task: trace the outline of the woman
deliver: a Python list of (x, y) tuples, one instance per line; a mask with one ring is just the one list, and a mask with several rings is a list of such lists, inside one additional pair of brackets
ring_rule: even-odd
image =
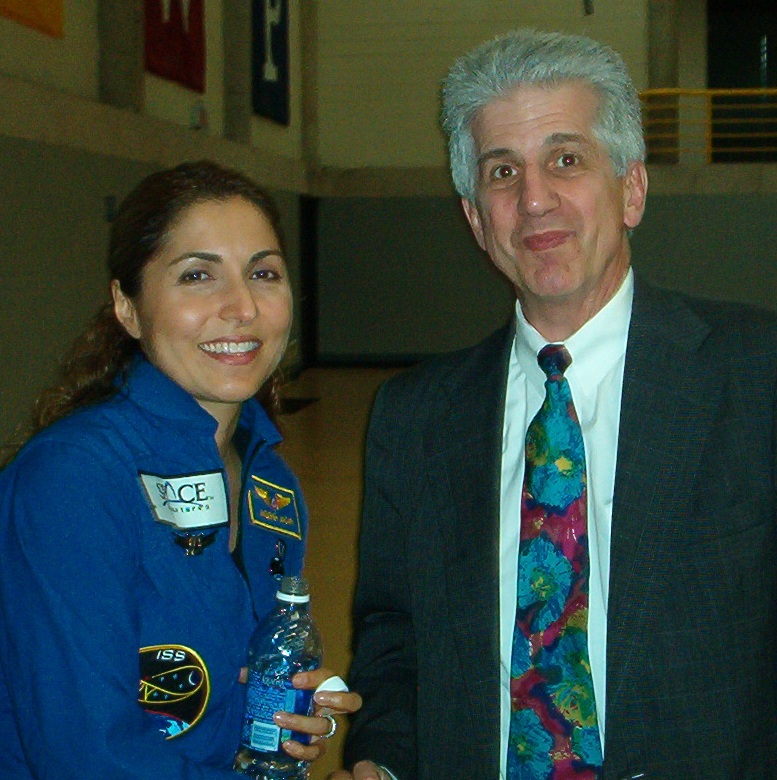
[[(0, 475), (0, 774), (4, 778), (228, 778), (240, 735), (247, 646), (256, 621), (273, 607), (278, 575), (300, 573), (308, 514), (296, 479), (273, 448), (281, 438), (256, 396), (261, 391), (267, 409), (277, 397), (274, 373), (286, 348), (292, 316), (292, 299), (276, 211), (268, 197), (244, 176), (202, 161), (148, 176), (123, 202), (112, 227), (109, 254), (112, 298), (74, 347), (59, 384), (38, 399), (33, 435)], [(276, 714), (276, 723), (321, 738), (332, 731), (332, 719)], [(358, 694), (318, 692), (317, 712), (352, 712), (360, 706)], [(325, 742), (314, 738), (309, 746), (287, 741), (284, 748), (297, 759), (314, 760), (324, 753)], [(314, 688), (331, 674), (323, 669), (295, 677), (297, 687)]]

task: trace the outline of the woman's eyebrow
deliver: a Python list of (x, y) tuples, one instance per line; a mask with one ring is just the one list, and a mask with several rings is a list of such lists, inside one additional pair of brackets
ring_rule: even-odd
[[(222, 256), (216, 253), (201, 251), (189, 251), (171, 259), (168, 265), (172, 267), (179, 263), (192, 259), (200, 260), (217, 264), (223, 262)], [(261, 260), (269, 256), (276, 255), (283, 260), (283, 255), (280, 249), (272, 249), (262, 250), (252, 255), (248, 262), (253, 263)]]

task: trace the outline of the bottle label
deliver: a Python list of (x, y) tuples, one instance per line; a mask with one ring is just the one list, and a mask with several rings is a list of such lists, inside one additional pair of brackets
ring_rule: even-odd
[(278, 751), (282, 742), (292, 739), (308, 744), (309, 736), (286, 729), (282, 729), (273, 722), (274, 712), (283, 711), (306, 715), (310, 713), (313, 692), (295, 689), (290, 685), (282, 687), (268, 685), (250, 674), (247, 689), (246, 712), (242, 741), (244, 745), (258, 751), (267, 752)]

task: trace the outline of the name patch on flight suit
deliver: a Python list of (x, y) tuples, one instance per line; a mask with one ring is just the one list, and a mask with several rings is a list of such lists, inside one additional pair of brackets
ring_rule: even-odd
[(140, 649), (140, 678), (138, 701), (147, 713), (152, 716), (167, 739), (179, 736), (197, 723), (205, 712), (210, 694), (210, 684), (208, 671), (201, 657), (192, 649), (179, 645), (155, 645)]
[(300, 520), (294, 491), (252, 475), (248, 492), (248, 504), (251, 522), (256, 525), (300, 539), (302, 535)]
[(171, 526), (180, 531), (186, 531), (224, 525), (228, 523), (228, 503), (224, 481), (221, 471), (174, 476), (159, 476), (140, 472), (139, 476), (147, 498), (158, 521)]

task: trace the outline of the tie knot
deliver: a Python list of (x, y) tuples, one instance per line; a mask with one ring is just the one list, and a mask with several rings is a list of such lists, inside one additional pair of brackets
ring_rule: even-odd
[(572, 362), (572, 358), (563, 344), (549, 344), (542, 348), (538, 354), (537, 360), (540, 367), (549, 379), (558, 378), (562, 377), (565, 371)]

